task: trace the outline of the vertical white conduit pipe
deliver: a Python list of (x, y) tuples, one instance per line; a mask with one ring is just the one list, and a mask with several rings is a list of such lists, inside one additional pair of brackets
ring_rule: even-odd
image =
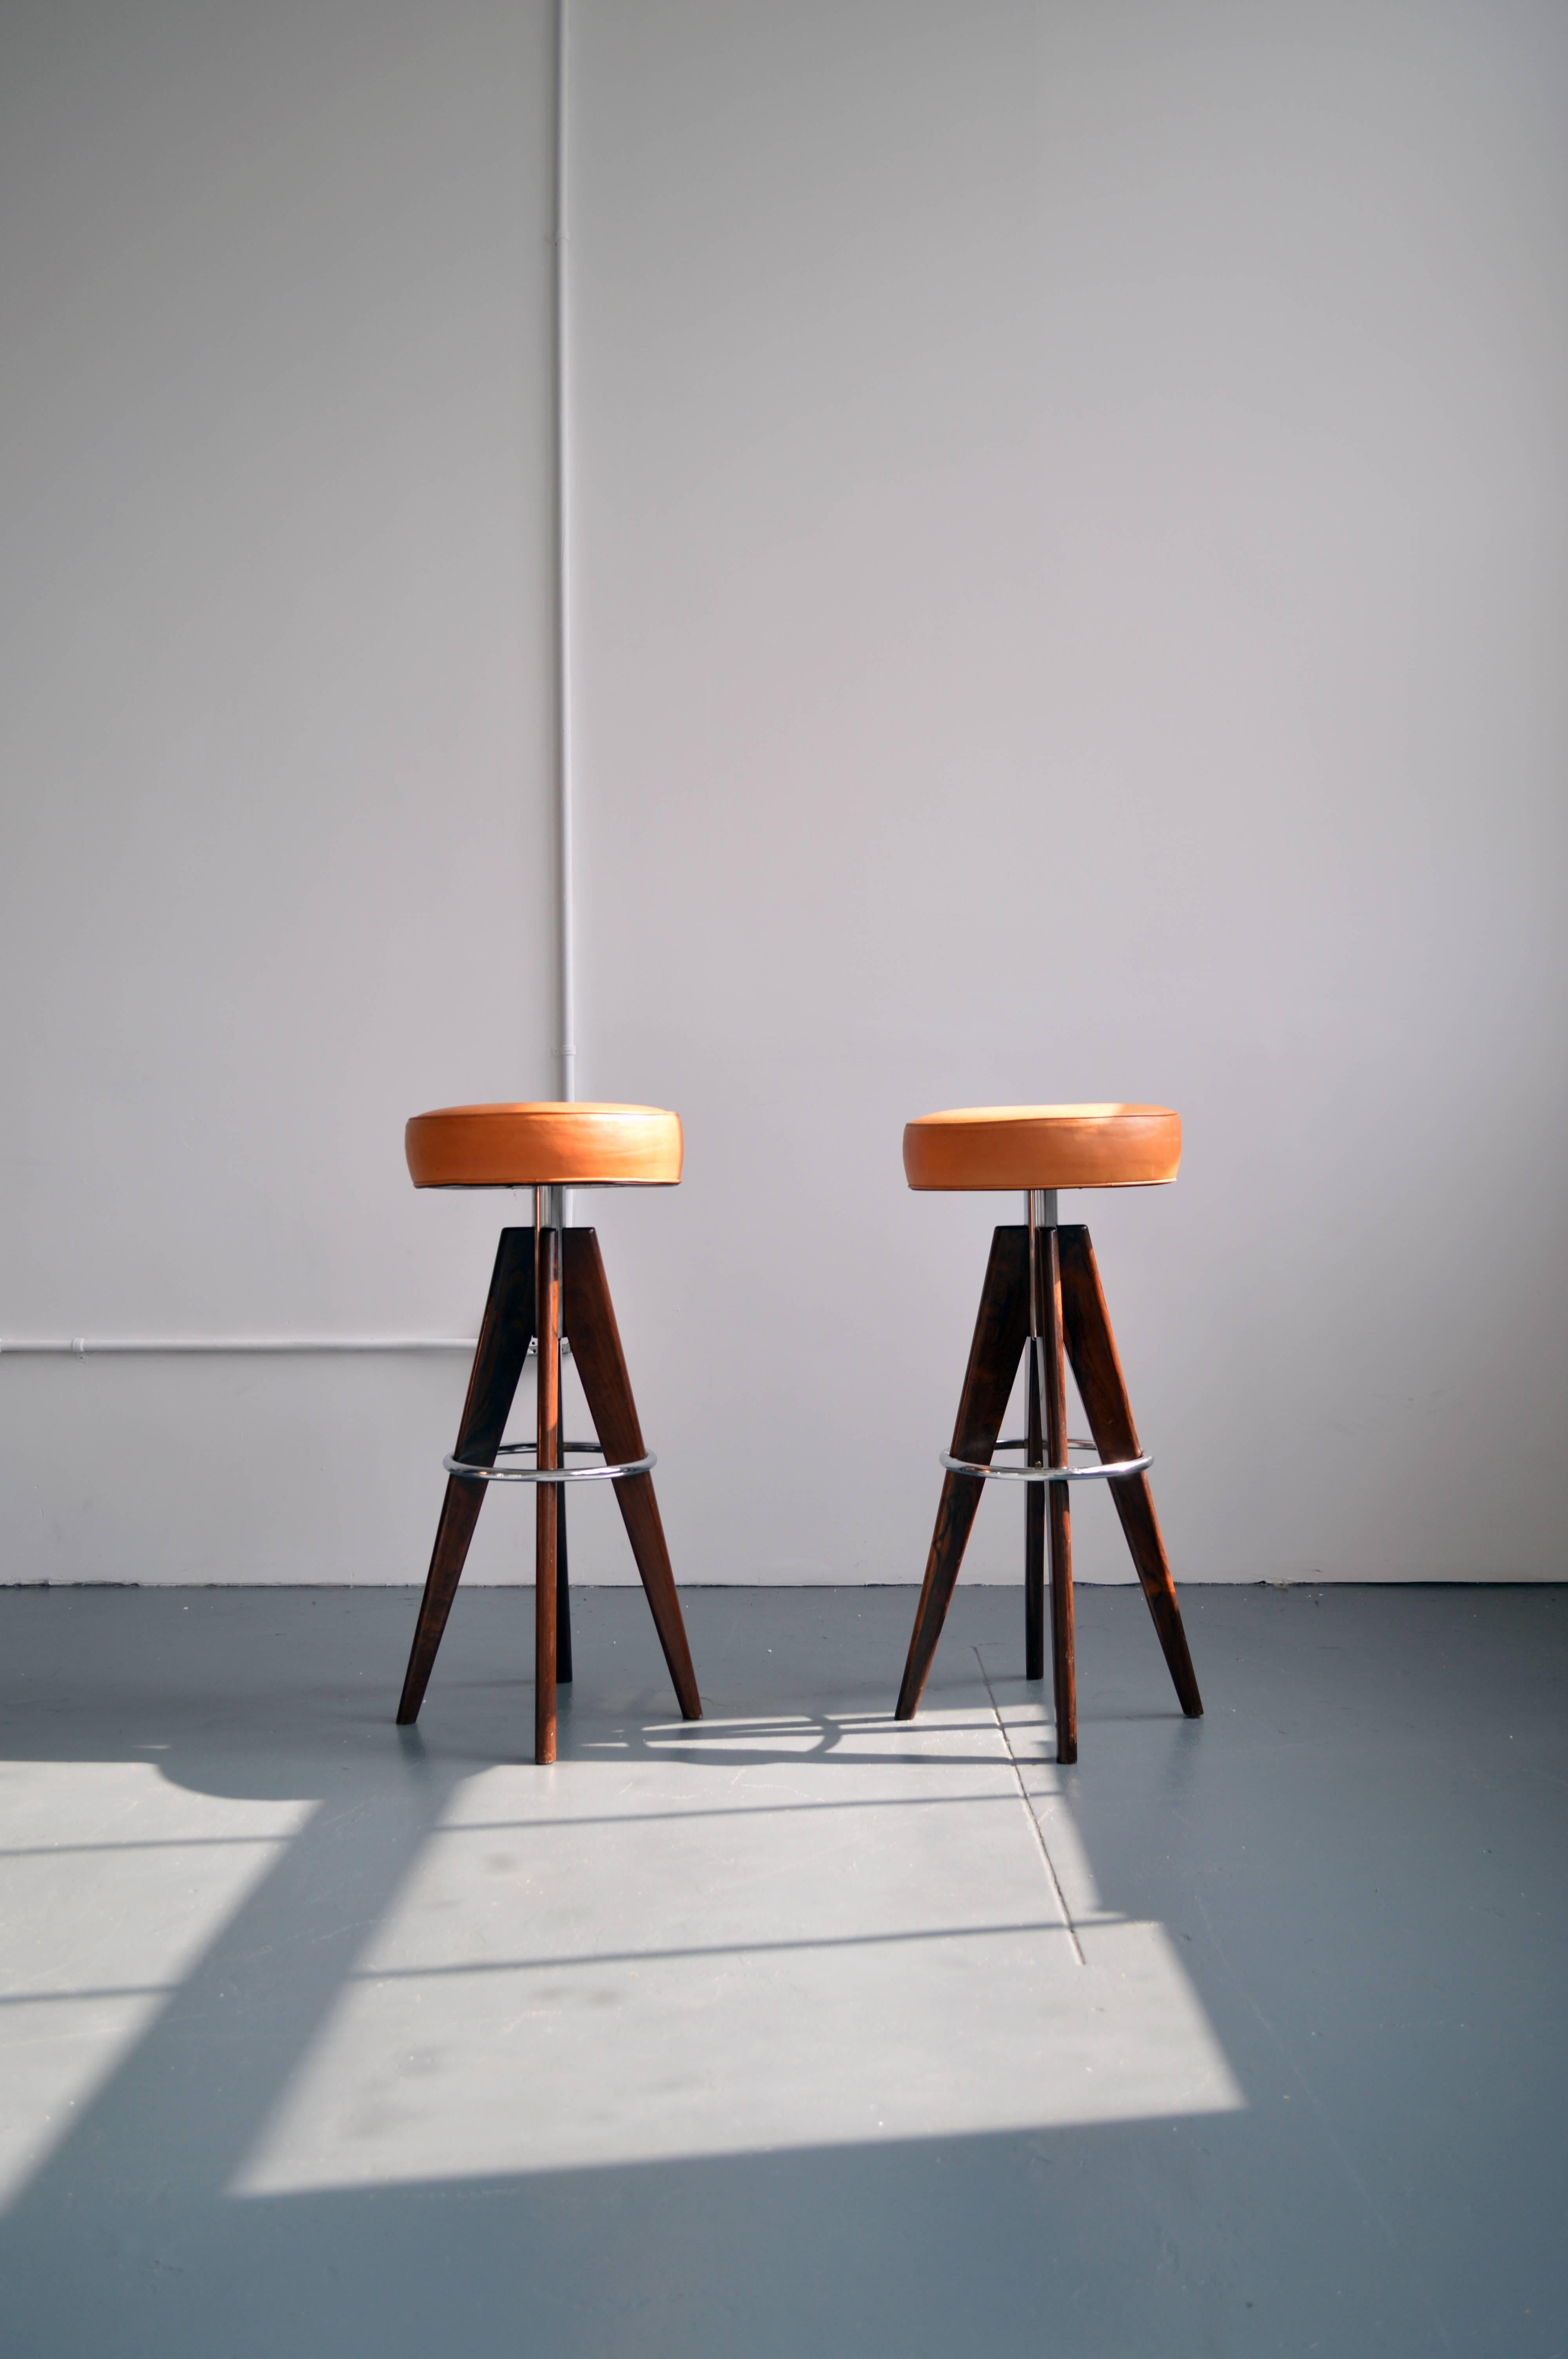
[(555, 0), (554, 179), (552, 314), (554, 375), (554, 472), (557, 810), (557, 828), (558, 1082), (561, 1099), (570, 1102), (576, 1095), (576, 1011), (571, 640), (569, 374), (569, 341), (567, 296), (568, 131), (568, 0)]

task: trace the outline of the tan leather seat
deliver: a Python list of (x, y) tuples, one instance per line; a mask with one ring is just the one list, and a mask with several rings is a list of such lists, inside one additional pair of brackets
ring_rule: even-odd
[(1181, 1156), (1180, 1115), (1166, 1107), (1110, 1103), (958, 1109), (931, 1114), (907, 1124), (903, 1136), (903, 1165), (911, 1189), (964, 1190), (1099, 1188), (1165, 1184), (1176, 1180)]
[(672, 1112), (647, 1106), (579, 1102), (483, 1104), (435, 1110), (411, 1118), (406, 1129), (406, 1156), (415, 1187), (675, 1185), (681, 1178), (683, 1146), (680, 1118)]

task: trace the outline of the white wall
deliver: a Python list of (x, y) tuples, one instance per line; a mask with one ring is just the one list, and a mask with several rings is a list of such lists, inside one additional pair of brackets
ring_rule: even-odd
[[(1121, 1095), (1180, 1106), (1188, 1154), (1179, 1187), (1089, 1204), (1178, 1578), (1561, 1578), (1555, 1467), (1568, 1393), (1563, 1212), (1563, 636), (1568, 525), (1568, 17), (1524, 5), (1305, 6), (572, 0), (584, 1093), (674, 1103), (687, 1125), (681, 1190), (594, 1201), (685, 1579), (918, 1579), (994, 1206), (903, 1189), (901, 1124), (939, 1104)], [(7, 826), (0, 1332), (472, 1331), (502, 1201), (414, 1197), (397, 1133), (416, 1105), (548, 1091), (547, 27), (542, 8), (43, 6), (5, 16), (0, 190), (5, 273), (4, 788)], [(461, 1377), (450, 1362), (46, 1364), (0, 1360), (5, 1573), (11, 1578), (409, 1580), (421, 1573)], [(525, 1571), (527, 1519), (510, 1498), (488, 1509), (479, 1572)], [(1016, 1579), (1022, 1508), (988, 1500), (972, 1570)], [(628, 1571), (607, 1498), (573, 1521), (579, 1575)], [(1098, 1498), (1077, 1518), (1082, 1571), (1121, 1577), (1112, 1517)]]
[[(0, 1150), (0, 1334), (474, 1332), (497, 1221), (487, 1202), (416, 1198), (402, 1163), (402, 1123), (421, 1103), (550, 1089), (546, 1003), (551, 982), (548, 457), (549, 7), (492, 0), (10, 0), (0, 16), (0, 780), (5, 815)], [(416, 1578), (462, 1368), (454, 1362), (54, 1364), (0, 1359), (0, 1560), (10, 1579)]]

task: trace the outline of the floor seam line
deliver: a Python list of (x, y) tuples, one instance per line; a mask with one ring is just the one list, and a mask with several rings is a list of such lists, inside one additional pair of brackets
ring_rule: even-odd
[(1078, 1965), (1087, 1965), (1076, 1926), (1029, 1793), (1004, 1721), (1000, 1712), (978, 1645), (973, 1649), (997, 1724), (1017, 1784), (1020, 1799), (1035, 1841)]

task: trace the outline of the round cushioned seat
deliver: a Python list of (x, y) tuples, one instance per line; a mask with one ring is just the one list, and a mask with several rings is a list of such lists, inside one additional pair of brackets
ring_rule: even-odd
[(1164, 1184), (1176, 1180), (1181, 1156), (1180, 1115), (1166, 1107), (1108, 1103), (962, 1109), (929, 1114), (905, 1125), (903, 1155), (908, 1184), (914, 1190), (968, 1190), (1098, 1188)]
[(675, 1185), (681, 1178), (683, 1146), (680, 1118), (670, 1111), (638, 1105), (576, 1102), (483, 1104), (444, 1109), (416, 1115), (406, 1125), (406, 1154), (415, 1187)]

